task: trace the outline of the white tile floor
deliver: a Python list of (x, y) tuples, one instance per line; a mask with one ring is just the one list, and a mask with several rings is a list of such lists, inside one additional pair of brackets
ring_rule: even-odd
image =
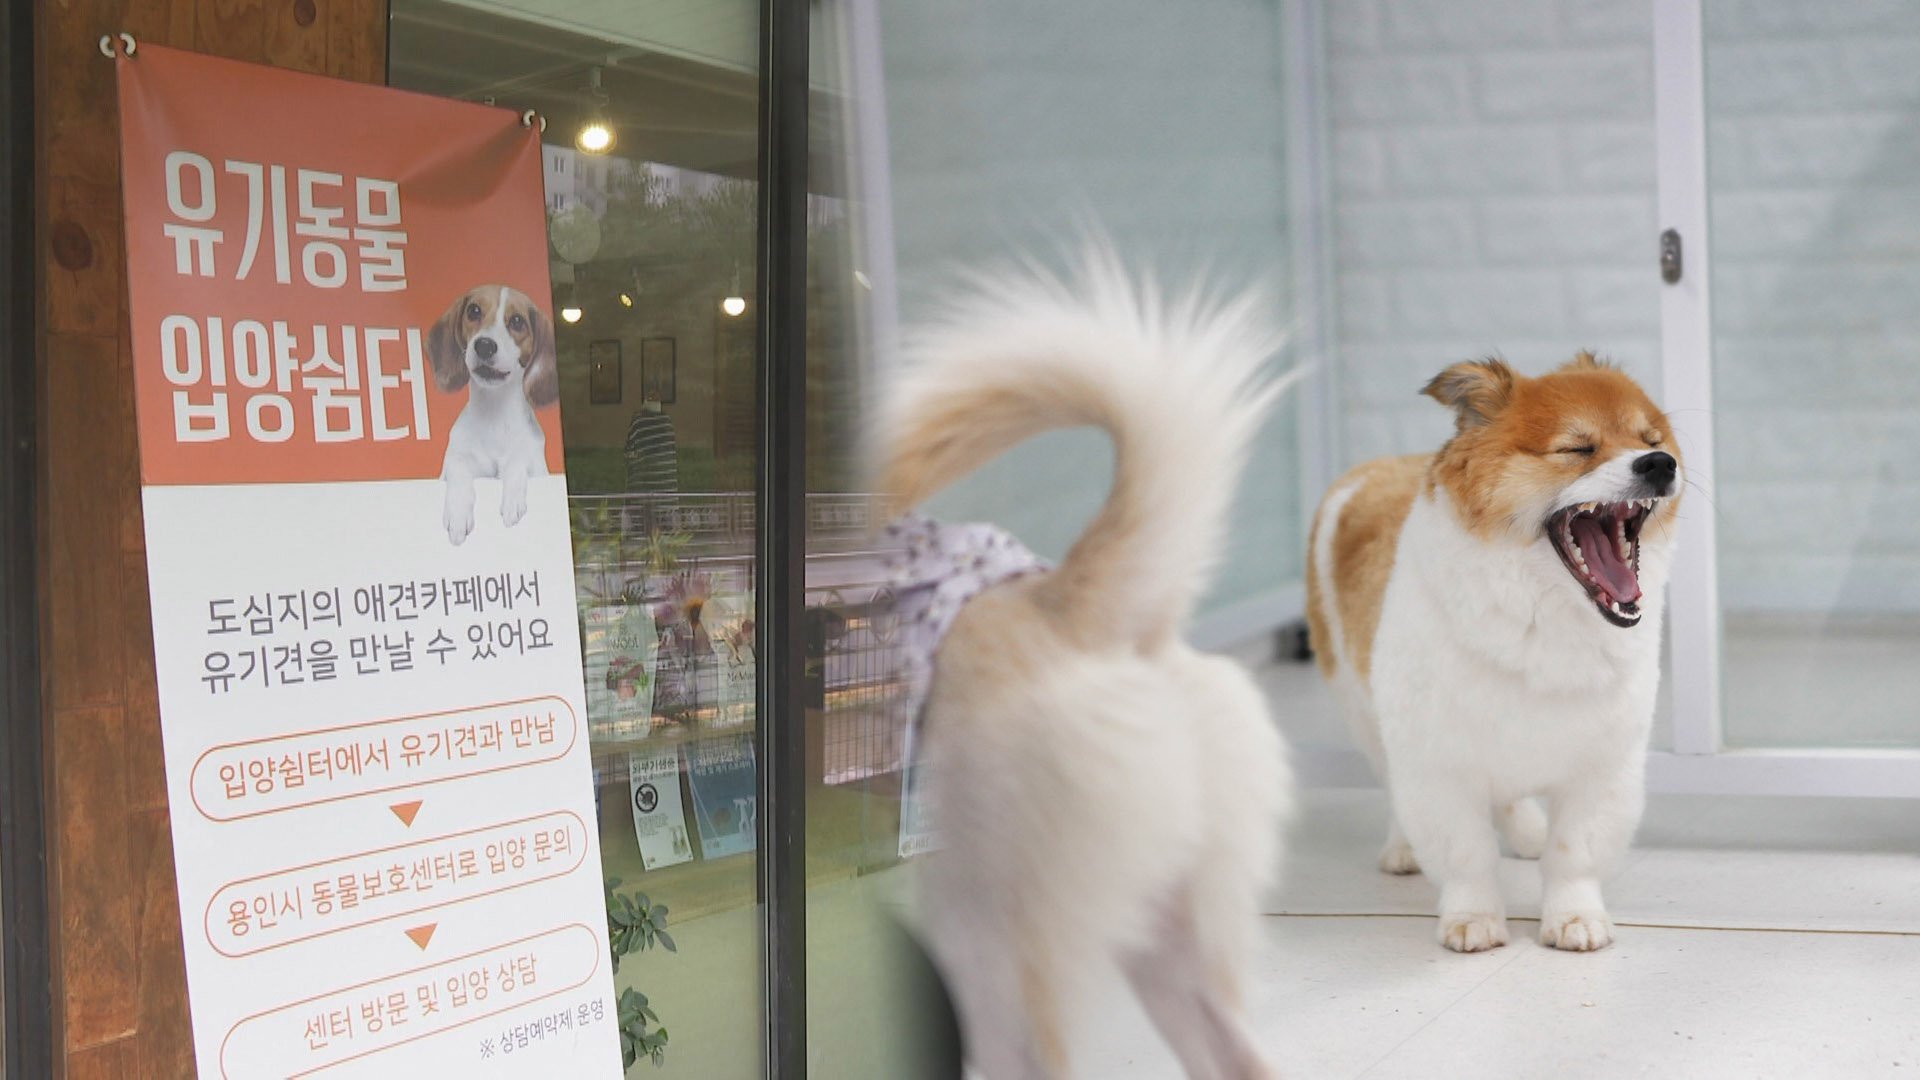
[[(1392, 879), (1373, 869), (1386, 811), (1378, 790), (1306, 792), (1283, 884), (1270, 901), (1256, 1009), (1262, 1036), (1289, 1079), (1528, 1080), (1639, 1077), (1686, 1079), (1920, 1077), (1920, 802), (1655, 798), (1633, 854), (1608, 891), (1619, 929), (1616, 946), (1595, 954), (1563, 954), (1534, 943), (1539, 892), (1534, 864), (1511, 860), (1504, 865), (1514, 943), (1478, 957), (1446, 953), (1434, 942), (1430, 887), (1423, 878)], [(1120, 1080), (1179, 1076), (1172, 1059), (1135, 1006), (1117, 989), (1088, 1022), (1079, 1075)]]

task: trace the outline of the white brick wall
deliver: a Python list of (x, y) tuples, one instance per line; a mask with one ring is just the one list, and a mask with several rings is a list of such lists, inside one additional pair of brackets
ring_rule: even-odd
[(1427, 378), (1449, 362), (1498, 352), (1527, 370), (1539, 370), (1587, 346), (1612, 355), (1642, 377), (1657, 378), (1658, 314), (1649, 0), (1326, 0), (1336, 286), (1347, 460), (1432, 448), (1451, 428), (1442, 409), (1416, 394)]
[[(1346, 460), (1432, 448), (1450, 429), (1444, 412), (1415, 393), (1446, 362), (1496, 352), (1535, 372), (1586, 346), (1607, 353), (1657, 390), (1659, 333), (1650, 0), (1326, 0), (1337, 320)], [(1707, 0), (1708, 74), (1723, 587), (1731, 603), (1747, 607), (1920, 609), (1920, 5), (1909, 0)]]

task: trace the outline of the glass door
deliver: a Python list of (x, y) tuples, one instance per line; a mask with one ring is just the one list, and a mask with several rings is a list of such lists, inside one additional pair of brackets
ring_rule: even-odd
[(1850, 0), (1794, 7), (1705, 0), (1703, 26), (1708, 207), (1713, 264), (1711, 331), (1724, 743), (1730, 748), (1920, 747), (1920, 426), (1920, 9)]
[(546, 194), (568, 486), (572, 501), (579, 614), (603, 856), (623, 1032), (634, 1075), (722, 1078), (763, 1075), (762, 913), (757, 888), (756, 668), (754, 647), (757, 432), (755, 241), (758, 207), (760, 5), (754, 0), (724, 0), (669, 18), (655, 5), (610, 5), (572, 0), (393, 0), (389, 74), (395, 86), (537, 112), (544, 120)]

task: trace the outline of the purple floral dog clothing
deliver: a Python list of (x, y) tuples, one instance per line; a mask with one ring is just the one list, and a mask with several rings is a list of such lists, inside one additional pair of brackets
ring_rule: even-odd
[(905, 692), (903, 703), (909, 727), (916, 727), (928, 693), (938, 648), (962, 608), (981, 592), (1012, 580), (1051, 568), (1004, 530), (985, 524), (943, 524), (919, 515), (908, 515), (887, 528), (886, 580), (893, 593), (897, 631), (896, 656)]

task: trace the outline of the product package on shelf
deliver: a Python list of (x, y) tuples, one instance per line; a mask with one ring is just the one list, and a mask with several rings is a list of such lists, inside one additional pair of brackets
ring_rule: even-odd
[(686, 569), (661, 582), (654, 611), (658, 627), (659, 645), (654, 708), (663, 717), (681, 723), (697, 723), (708, 730), (749, 725), (753, 716), (754, 670), (753, 594), (738, 580), (742, 575)]
[(754, 598), (751, 592), (731, 594), (717, 599), (714, 626), (714, 643), (716, 666), (716, 702), (720, 723), (727, 725), (748, 724), (754, 716), (756, 680)]
[(709, 859), (751, 851), (756, 847), (757, 791), (754, 751), (750, 734), (696, 740), (685, 745), (688, 783), (691, 787), (702, 856)]
[(652, 616), (644, 603), (594, 602), (582, 608), (582, 629), (588, 715), (595, 740), (631, 741), (645, 738), (650, 731), (657, 680), (656, 669), (659, 641)]
[(654, 870), (690, 861), (693, 857), (692, 844), (683, 806), (680, 776), (681, 762), (677, 748), (667, 747), (659, 750), (629, 754), (630, 792), (637, 841), (645, 869)]

